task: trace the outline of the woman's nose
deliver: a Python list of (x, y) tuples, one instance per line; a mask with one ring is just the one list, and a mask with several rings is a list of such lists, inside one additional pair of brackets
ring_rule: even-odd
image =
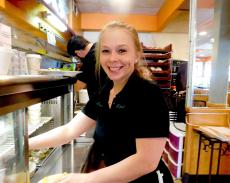
[(118, 54), (114, 51), (112, 51), (110, 55), (110, 60), (113, 61), (114, 61), (118, 60)]

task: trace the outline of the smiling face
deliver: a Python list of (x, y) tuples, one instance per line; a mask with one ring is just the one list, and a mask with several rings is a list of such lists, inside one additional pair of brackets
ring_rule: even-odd
[(133, 72), (135, 67), (135, 62), (136, 64), (139, 59), (140, 54), (136, 49), (135, 44), (132, 36), (130, 32), (127, 30), (123, 28), (108, 28), (108, 29), (104, 31), (101, 37), (100, 47), (100, 51), (99, 53), (100, 55), (99, 60), (100, 58), (100, 63), (106, 73), (111, 80), (116, 83), (122, 82), (126, 82), (130, 76)]

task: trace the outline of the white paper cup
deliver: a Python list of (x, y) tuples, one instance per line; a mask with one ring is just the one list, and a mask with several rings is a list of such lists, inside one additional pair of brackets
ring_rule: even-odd
[(28, 54), (26, 55), (27, 61), (28, 73), (31, 75), (35, 74), (35, 75), (39, 74), (40, 65), (42, 58), (40, 55), (36, 54)]
[(0, 75), (7, 75), (11, 61), (12, 54), (13, 52), (11, 48), (4, 47), (0, 47)]

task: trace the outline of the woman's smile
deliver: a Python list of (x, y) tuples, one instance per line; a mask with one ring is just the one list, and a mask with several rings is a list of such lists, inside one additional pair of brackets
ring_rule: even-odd
[(123, 67), (122, 65), (110, 65), (112, 66), (108, 66), (109, 70), (112, 72), (116, 72), (120, 71)]

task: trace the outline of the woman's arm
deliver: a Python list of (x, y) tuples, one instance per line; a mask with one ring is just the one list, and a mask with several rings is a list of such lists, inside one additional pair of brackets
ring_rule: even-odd
[(55, 147), (69, 142), (73, 139), (78, 137), (89, 129), (95, 125), (95, 120), (92, 119), (86, 116), (84, 113), (81, 112), (75, 116), (70, 122), (65, 125), (58, 127), (47, 132), (31, 138), (29, 140), (29, 149), (38, 149), (50, 147)]
[(129, 182), (138, 178), (153, 171), (157, 168), (165, 146), (166, 138), (142, 138), (136, 140), (136, 144), (137, 150), (136, 154), (132, 155), (121, 161), (115, 164), (105, 168), (86, 174), (71, 174), (63, 180), (69, 183), (73, 182), (84, 183), (120, 183)]

